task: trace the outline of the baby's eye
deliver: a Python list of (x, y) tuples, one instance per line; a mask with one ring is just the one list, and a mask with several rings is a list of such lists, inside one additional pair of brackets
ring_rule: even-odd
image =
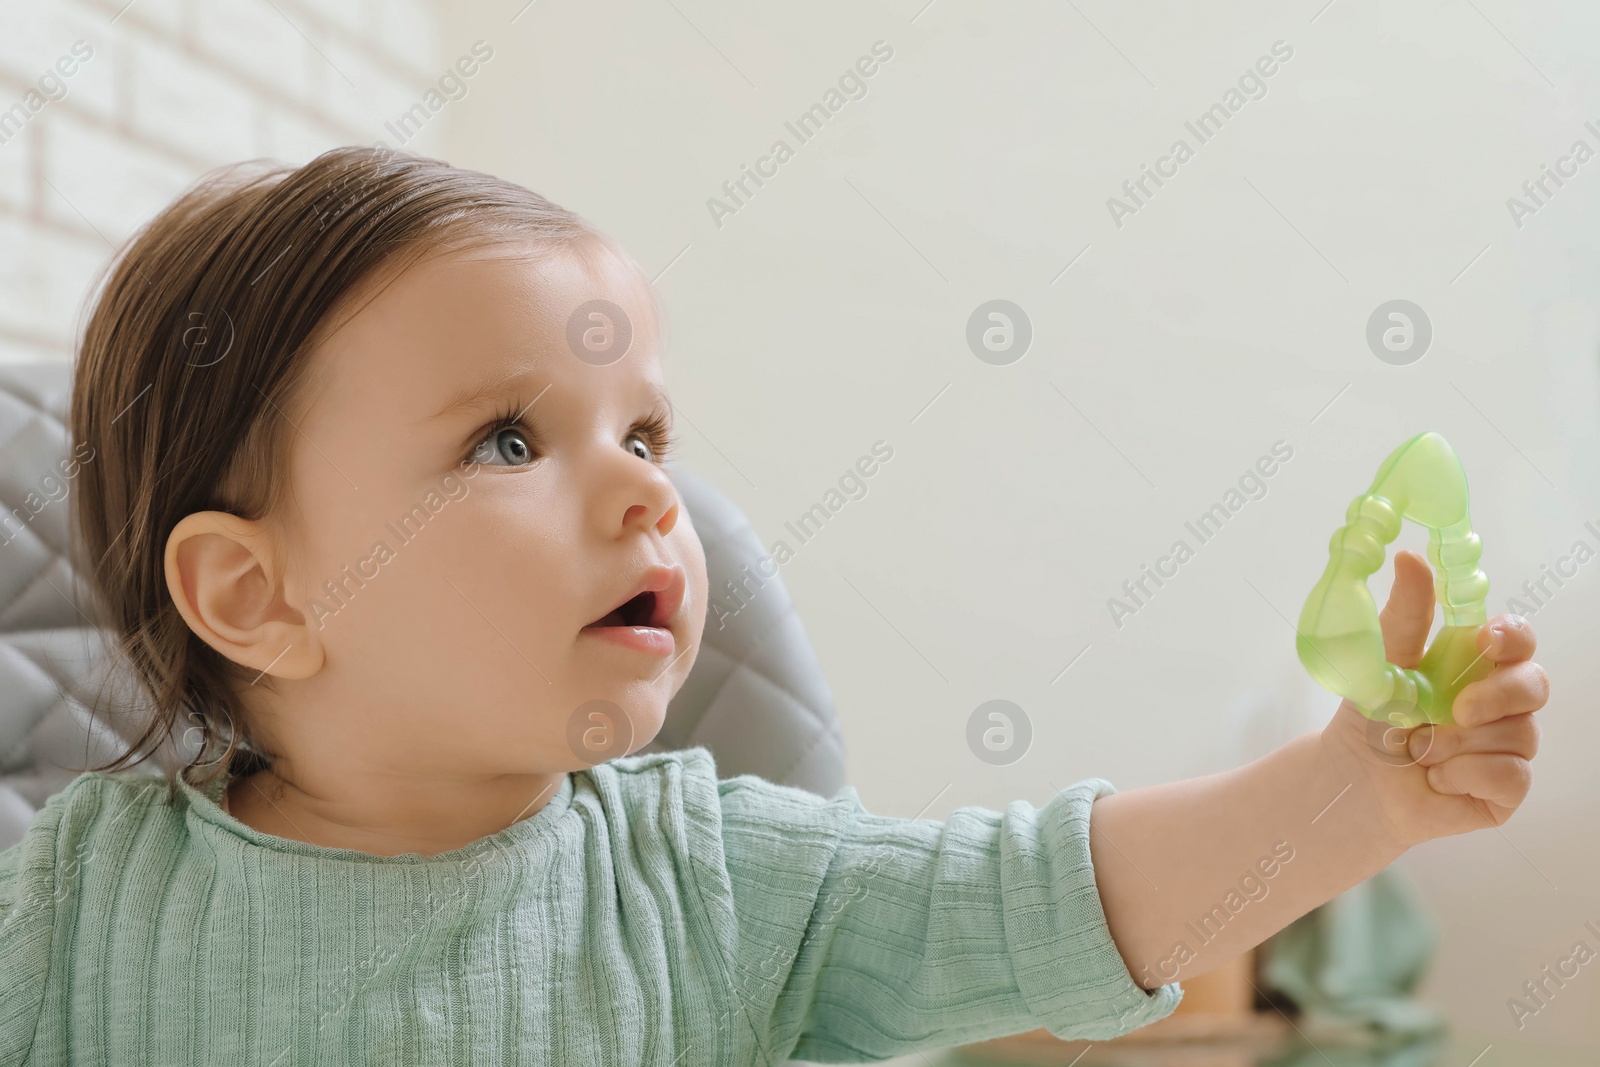
[(470, 462), (491, 465), (502, 465), (496, 462), (496, 456), (505, 456), (507, 461), (504, 465), (519, 466), (532, 462), (531, 448), (524, 433), (516, 427), (502, 427), (489, 433), (477, 446), (469, 458)]
[(647, 434), (635, 432), (629, 435), (627, 442), (638, 442), (640, 447), (630, 447), (630, 451), (648, 462), (654, 462), (654, 446), (649, 442)]

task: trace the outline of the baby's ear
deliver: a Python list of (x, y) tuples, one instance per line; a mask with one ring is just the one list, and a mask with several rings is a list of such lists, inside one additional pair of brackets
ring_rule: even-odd
[(165, 548), (165, 576), (170, 595), (189, 627), (208, 645), (233, 662), (279, 678), (299, 679), (311, 676), (323, 666), (324, 649), (304, 614), (285, 599), (283, 575), (277, 571), (270, 533), (262, 523), (215, 510), (188, 514), (173, 528)]

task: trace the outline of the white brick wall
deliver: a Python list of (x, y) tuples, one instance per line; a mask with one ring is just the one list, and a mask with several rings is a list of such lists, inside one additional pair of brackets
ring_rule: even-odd
[[(297, 165), (338, 144), (401, 143), (385, 126), (421, 98), (461, 47), (446, 55), (430, 0), (46, 0), (0, 0), (0, 362), (70, 358), (92, 283), (115, 249), (154, 213), (211, 167), (259, 156)], [(439, 114), (403, 147), (437, 155), (446, 117)]]
[(110, 254), (110, 243), (119, 243), (191, 181), (195, 173), (148, 141), (118, 136), (114, 131), (65, 110), (35, 130), (39, 158), (36, 170), (45, 184), (34, 207), (33, 220), (54, 223), (70, 231), (87, 230), (86, 237), (96, 237), (102, 252)]

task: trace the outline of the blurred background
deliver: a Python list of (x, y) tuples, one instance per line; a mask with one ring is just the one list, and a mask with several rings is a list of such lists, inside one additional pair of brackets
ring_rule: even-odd
[[(665, 296), (671, 331), (664, 364), (685, 439), (681, 462), (737, 500), (765, 541), (795, 551), (781, 571), (826, 669), (846, 730), (850, 778), (871, 811), (942, 819), (960, 805), (1045, 804), (1058, 788), (1094, 775), (1126, 788), (1233, 767), (1326, 720), (1339, 701), (1309, 681), (1295, 656), (1294, 621), (1327, 561), (1327, 540), (1393, 448), (1425, 429), (1445, 435), (1467, 469), (1491, 610), (1530, 615), (1552, 683), (1534, 792), (1508, 826), (1418, 847), (1397, 865), (1418, 886), (1442, 936), (1421, 997), (1503, 1049), (1517, 1043), (1600, 1052), (1600, 967), (1585, 967), (1530, 1019), (1508, 1005), (1600, 925), (1594, 689), (1600, 678), (1600, 348), (1600, 10), (1579, 0), (1162, 4), (883, 2), (752, 5), (713, 0), (319, 0), (0, 0), (0, 361), (68, 360), (93, 275), (131, 231), (212, 166), (262, 156), (298, 164), (339, 143), (381, 143), (505, 176), (583, 214), (629, 249)], [(969, 742), (980, 705), (1009, 700), (1013, 747), (1000, 757)], [(803, 542), (787, 527), (820, 504), (829, 518)], [(1159, 584), (1144, 576), (1182, 540), (1190, 550)], [(1408, 525), (1392, 548), (1426, 549), (1426, 531)], [(1369, 583), (1380, 605), (1393, 578), (1388, 563)], [(863, 455), (879, 462), (870, 478), (848, 477)]]

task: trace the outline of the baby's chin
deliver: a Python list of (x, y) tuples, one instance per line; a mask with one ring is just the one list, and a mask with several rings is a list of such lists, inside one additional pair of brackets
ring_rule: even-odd
[(656, 691), (640, 695), (621, 693), (614, 699), (607, 697), (592, 698), (578, 705), (568, 718), (565, 732), (567, 747), (580, 769), (639, 752), (655, 740), (665, 724), (670, 698)]

